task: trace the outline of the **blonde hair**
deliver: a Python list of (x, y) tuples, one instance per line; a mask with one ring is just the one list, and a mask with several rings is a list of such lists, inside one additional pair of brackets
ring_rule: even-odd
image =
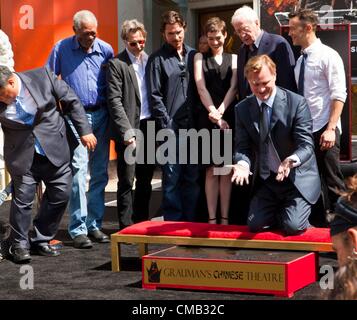
[(252, 72), (254, 73), (258, 73), (262, 70), (263, 66), (267, 66), (271, 72), (272, 74), (276, 74), (276, 65), (271, 58), (267, 55), (257, 55), (248, 60), (248, 61), (245, 66), (244, 70), (244, 74), (247, 79), (248, 75)]

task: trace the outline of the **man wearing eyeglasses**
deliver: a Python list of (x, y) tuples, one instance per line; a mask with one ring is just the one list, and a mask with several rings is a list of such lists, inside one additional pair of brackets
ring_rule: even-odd
[[(74, 151), (72, 162), (73, 182), (69, 205), (70, 220), (68, 230), (74, 241), (74, 247), (80, 249), (92, 248), (92, 242), (88, 237), (99, 243), (109, 242), (109, 237), (100, 230), (105, 209), (104, 202), (104, 194), (108, 179), (107, 169), (109, 160), (109, 144), (108, 113), (106, 99), (106, 67), (109, 59), (113, 58), (113, 49), (109, 44), (97, 38), (97, 20), (94, 14), (86, 9), (76, 13), (73, 18), (73, 28), (75, 35), (60, 41), (53, 47), (47, 65), (72, 88), (80, 99), (97, 140), (97, 148), (89, 154), (83, 146), (79, 145)], [(90, 174), (89, 188), (86, 196), (87, 178), (88, 170)], [(74, 133), (78, 137), (76, 130), (69, 121)]]
[(163, 179), (163, 197), (161, 209), (165, 220), (180, 221), (194, 221), (196, 206), (199, 189), (197, 182), (198, 176), (198, 165), (190, 163), (189, 154), (185, 163), (179, 163), (179, 149), (186, 148), (187, 138), (180, 137), (179, 129), (189, 129), (194, 127), (193, 116), (193, 109), (197, 104), (197, 94), (193, 72), (193, 62), (195, 51), (184, 43), (186, 24), (181, 15), (174, 11), (167, 11), (162, 15), (161, 32), (165, 42), (161, 48), (150, 56), (146, 73), (148, 88), (149, 102), (153, 116), (159, 129), (169, 129), (174, 133), (176, 149), (175, 159), (162, 165)]
[(248, 82), (244, 75), (244, 66), (250, 58), (256, 55), (267, 54), (273, 60), (277, 67), (277, 85), (289, 90), (296, 92), (296, 85), (294, 75), (295, 58), (289, 43), (280, 35), (271, 34), (261, 29), (259, 19), (256, 12), (250, 6), (244, 6), (236, 10), (231, 20), (232, 26), (242, 42), (242, 46), (239, 50), (238, 69), (238, 97), (240, 101), (247, 97), (251, 92)]
[[(149, 108), (145, 78), (145, 72), (148, 56), (144, 51), (147, 33), (143, 24), (135, 19), (123, 21), (121, 36), (125, 45), (125, 49), (109, 62), (107, 75), (108, 89), (108, 106), (111, 123), (111, 135), (115, 142), (117, 157), (117, 172), (118, 176), (117, 205), (119, 224), (120, 230), (130, 225), (134, 222), (149, 220), (149, 204), (151, 193), (151, 182), (155, 166), (154, 162), (149, 165), (146, 160), (131, 164), (125, 158), (126, 147), (131, 147), (138, 154), (137, 146), (145, 156), (147, 127), (151, 119), (151, 112)], [(133, 129), (140, 129), (142, 135), (137, 136)], [(135, 191), (133, 195), (134, 176), (136, 177)], [(145, 138), (137, 144), (139, 137)]]

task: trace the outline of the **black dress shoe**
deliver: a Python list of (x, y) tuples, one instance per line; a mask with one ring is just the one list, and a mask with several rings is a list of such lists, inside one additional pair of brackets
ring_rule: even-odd
[(31, 259), (30, 253), (28, 249), (22, 248), (21, 247), (17, 248), (10, 247), (9, 252), (14, 262), (20, 264), (29, 262)]
[(93, 245), (91, 241), (86, 235), (82, 234), (77, 236), (73, 239), (74, 245), (75, 248), (82, 249), (87, 249), (92, 248)]
[(109, 237), (101, 231), (97, 229), (98, 230), (90, 231), (88, 232), (88, 236), (95, 241), (99, 243), (106, 243), (110, 242)]
[(33, 245), (31, 249), (34, 253), (42, 256), (53, 257), (60, 255), (60, 252), (57, 250), (53, 248), (48, 244), (43, 244), (41, 245)]

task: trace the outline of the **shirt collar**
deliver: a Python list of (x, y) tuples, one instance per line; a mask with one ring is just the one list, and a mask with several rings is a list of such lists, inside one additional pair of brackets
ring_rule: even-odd
[(134, 63), (138, 61), (139, 60), (144, 63), (147, 61), (148, 57), (148, 56), (145, 51), (142, 52), (139, 58), (138, 58), (134, 55), (126, 48), (125, 49), (132, 63)]
[[(277, 90), (276, 85), (275, 88), (274, 88), (272, 93), (268, 100), (264, 101), (264, 103), (270, 107), (271, 109), (273, 106), (273, 104), (276, 96)], [(259, 107), (260, 107), (263, 102), (262, 100), (261, 100), (256, 97)]]
[[(172, 54), (178, 55), (177, 50), (172, 46), (166, 42), (165, 42), (163, 46), (164, 46), (169, 53)], [(183, 44), (183, 56), (186, 56), (187, 51), (188, 51), (186, 46), (187, 45)]]
[(262, 29), (259, 35), (255, 41), (254, 43), (257, 49), (258, 48), (259, 48), (260, 43), (262, 39), (264, 31)]
[(15, 72), (14, 75), (17, 79), (18, 85), (18, 93), (16, 99), (23, 99), (24, 97), (24, 87), (20, 78)]
[[(76, 36), (73, 36), (72, 46), (72, 50), (80, 50), (82, 49), (78, 40)], [(94, 41), (93, 46), (92, 44), (92, 49), (91, 53), (95, 52), (102, 53), (102, 51), (99, 45), (97, 38)]]
[(321, 41), (318, 37), (311, 45), (303, 50), (302, 49), (302, 53), (305, 53), (309, 55), (309, 54), (315, 50), (315, 48), (321, 45)]

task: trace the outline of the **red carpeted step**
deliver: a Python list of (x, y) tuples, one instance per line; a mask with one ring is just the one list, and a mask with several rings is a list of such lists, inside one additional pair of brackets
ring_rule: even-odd
[(133, 234), (133, 235), (164, 236), (173, 236), (207, 238), (239, 239), (250, 240), (248, 239), (261, 240), (292, 241), (301, 242), (313, 242), (330, 243), (331, 241), (329, 230), (328, 228), (310, 228), (301, 234), (292, 236), (284, 236), (283, 231), (273, 231), (254, 233), (250, 232), (247, 226), (229, 225), (218, 225), (206, 223), (183, 222), (169, 221), (145, 221), (128, 227), (118, 232), (118, 234), (128, 235)]

